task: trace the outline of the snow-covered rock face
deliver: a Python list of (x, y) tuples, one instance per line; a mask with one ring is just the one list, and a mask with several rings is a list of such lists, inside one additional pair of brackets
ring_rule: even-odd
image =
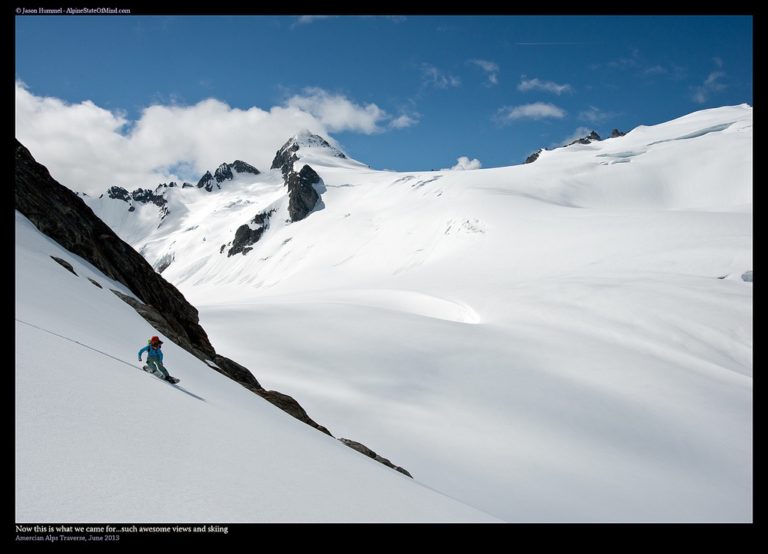
[(271, 166), (271, 169), (281, 169), (284, 176), (294, 169), (293, 164), (301, 158), (310, 153), (315, 156), (319, 155), (343, 159), (347, 159), (346, 155), (323, 138), (306, 130), (304, 130), (299, 133), (288, 140), (277, 152)]
[(569, 146), (575, 144), (589, 144), (592, 142), (601, 141), (601, 137), (599, 135), (596, 131), (592, 130), (589, 134), (584, 137), (577, 139), (573, 141), (566, 146)]
[(240, 160), (236, 160), (232, 163), (222, 163), (215, 171), (213, 176), (209, 170), (204, 174), (198, 182), (197, 187), (212, 193), (214, 187), (221, 190), (221, 184), (225, 181), (231, 181), (241, 174), (248, 175), (258, 175), (260, 172), (254, 167)]

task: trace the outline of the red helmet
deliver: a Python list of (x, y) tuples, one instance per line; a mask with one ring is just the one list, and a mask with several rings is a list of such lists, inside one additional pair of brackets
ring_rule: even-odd
[(158, 336), (153, 336), (152, 338), (151, 336), (150, 343), (153, 345), (158, 345), (162, 344), (162, 342), (159, 338)]

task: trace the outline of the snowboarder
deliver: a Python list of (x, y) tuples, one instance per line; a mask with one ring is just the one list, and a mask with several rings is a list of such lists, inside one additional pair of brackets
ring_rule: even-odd
[(161, 346), (163, 343), (157, 336), (153, 336), (149, 341), (148, 345), (139, 350), (138, 355), (138, 359), (141, 363), (143, 352), (147, 351), (148, 355), (147, 360), (147, 364), (143, 369), (152, 372), (159, 373), (163, 379), (171, 383), (175, 383), (179, 381), (177, 378), (171, 376), (163, 365), (163, 354), (161, 350)]

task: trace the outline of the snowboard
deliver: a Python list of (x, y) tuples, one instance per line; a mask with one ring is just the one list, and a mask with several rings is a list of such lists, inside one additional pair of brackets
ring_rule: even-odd
[(145, 372), (149, 373), (154, 376), (161, 380), (169, 383), (174, 384), (178, 383), (181, 380), (173, 376), (169, 376), (170, 380), (166, 380), (160, 373), (152, 369), (145, 365), (141, 367)]

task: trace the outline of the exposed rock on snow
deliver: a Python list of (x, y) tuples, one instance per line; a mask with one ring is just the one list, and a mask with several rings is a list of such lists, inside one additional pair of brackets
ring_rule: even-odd
[(206, 172), (197, 183), (197, 188), (204, 188), (206, 191), (211, 192), (213, 188), (214, 180), (213, 176), (210, 171), (206, 171)]
[[(328, 429), (323, 426), (318, 424), (308, 416), (306, 412), (297, 401), (290, 396), (273, 390), (268, 391), (260, 387), (258, 390), (254, 390), (257, 394), (282, 410), (288, 413), (297, 419), (309, 425), (330, 436), (333, 436)], [(220, 360), (216, 357), (215, 363), (219, 364)]]
[(387, 459), (382, 457), (361, 443), (349, 439), (341, 438), (339, 440), (347, 446), (357, 451), (362, 453), (371, 458), (407, 476), (412, 478), (412, 475), (408, 471), (401, 467), (393, 464)]
[(293, 163), (298, 160), (298, 156), (294, 153), (299, 149), (299, 145), (291, 139), (279, 150), (278, 150), (272, 163), (270, 169), (281, 169), (284, 176), (293, 169)]
[(229, 180), (233, 179), (233, 174), (231, 169), (228, 164), (223, 163), (215, 170), (214, 177), (217, 183), (221, 183), (225, 180)]
[(108, 189), (107, 194), (109, 198), (122, 200), (128, 202), (131, 197), (127, 190), (121, 187), (117, 186), (113, 186)]
[(611, 131), (610, 138), (617, 138), (625, 135), (626, 133), (623, 132), (615, 128)]
[(77, 276), (77, 274), (74, 270), (73, 266), (68, 262), (58, 257), (52, 256), (51, 257), (51, 258), (76, 276)]
[(742, 280), (746, 282), (753, 282), (753, 272), (754, 271), (750, 270), (741, 275)]
[[(228, 257), (239, 253), (246, 254), (252, 249), (251, 245), (255, 244), (261, 237), (268, 226), (269, 219), (275, 211), (274, 209), (268, 212), (259, 214), (252, 219), (250, 223), (258, 226), (253, 230), (249, 224), (242, 225), (236, 230), (235, 237), (232, 243), (232, 247), (227, 252)], [(224, 244), (220, 252), (223, 252)]]
[(601, 141), (599, 134), (592, 130), (589, 135), (579, 139), (573, 141), (565, 146), (569, 146), (575, 144), (589, 144), (594, 141)]
[(320, 182), (320, 176), (308, 165), (304, 165), (299, 173), (291, 171), (285, 176), (285, 183), (288, 187), (289, 201), (289, 214), (291, 221), (298, 221), (305, 218), (316, 206), (319, 196), (313, 185)]
[(136, 202), (149, 203), (149, 202), (153, 203), (159, 207), (163, 207), (167, 204), (167, 200), (161, 195), (155, 194), (152, 190), (148, 189), (138, 188), (131, 193), (131, 198)]
[(299, 159), (297, 153), (300, 148), (321, 148), (334, 157), (345, 159), (348, 158), (344, 153), (331, 145), (328, 141), (317, 135), (313, 134), (306, 130), (304, 130), (299, 133), (288, 140), (277, 152), (270, 168), (275, 169), (279, 168), (284, 176), (293, 171), (293, 163)]
[(238, 173), (249, 173), (255, 175), (260, 174), (260, 171), (251, 165), (243, 161), (239, 160), (235, 160), (232, 164), (229, 164), (232, 170)]
[(524, 163), (527, 164), (535, 162), (539, 157), (543, 149), (538, 149), (538, 150), (527, 157)]
[[(203, 188), (210, 193), (213, 189), (214, 185), (219, 189), (221, 188), (220, 184), (224, 182), (235, 178), (235, 173), (244, 173), (256, 175), (260, 173), (256, 168), (240, 160), (236, 160), (232, 163), (222, 163), (215, 171), (213, 175), (208, 170), (197, 183), (197, 188)], [(181, 188), (187, 188), (186, 183)]]

